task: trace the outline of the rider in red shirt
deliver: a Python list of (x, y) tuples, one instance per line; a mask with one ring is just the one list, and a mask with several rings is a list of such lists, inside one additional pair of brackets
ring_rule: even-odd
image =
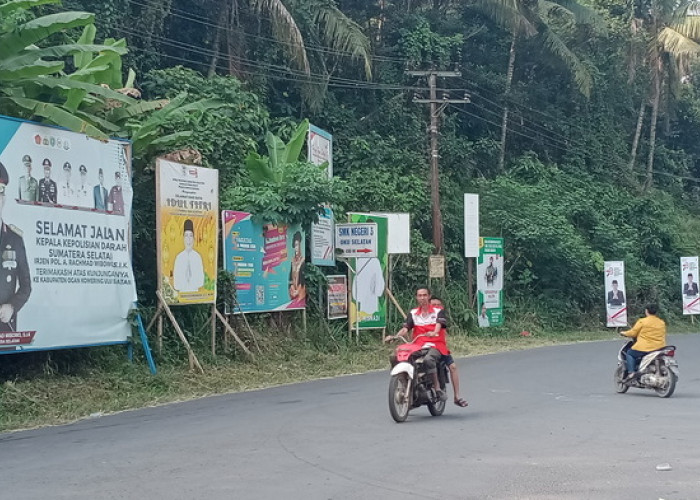
[[(424, 359), (427, 372), (433, 379), (433, 384), (440, 400), (445, 401), (447, 397), (440, 387), (437, 371), (437, 365), (443, 355), (449, 354), (446, 343), (444, 328), (446, 324), (444, 310), (430, 306), (430, 292), (427, 287), (417, 289), (416, 296), (418, 307), (410, 311), (401, 330), (396, 335), (385, 337), (384, 341), (393, 340), (406, 334), (409, 330), (413, 331), (412, 339), (420, 345), (427, 343), (435, 344), (429, 350)], [(418, 339), (418, 335), (424, 335)]]

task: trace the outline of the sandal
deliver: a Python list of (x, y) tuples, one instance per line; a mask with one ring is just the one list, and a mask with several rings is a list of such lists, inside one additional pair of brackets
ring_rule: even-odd
[(462, 407), (466, 407), (468, 406), (468, 402), (462, 398), (459, 398), (454, 400), (454, 404), (457, 406)]

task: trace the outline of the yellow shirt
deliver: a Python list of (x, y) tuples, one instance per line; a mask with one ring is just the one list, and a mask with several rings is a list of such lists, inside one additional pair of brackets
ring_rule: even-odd
[(655, 316), (648, 316), (637, 321), (633, 328), (627, 331), (621, 333), (628, 337), (636, 338), (636, 342), (632, 347), (632, 349), (644, 352), (649, 352), (663, 348), (666, 344), (666, 325), (664, 321)]

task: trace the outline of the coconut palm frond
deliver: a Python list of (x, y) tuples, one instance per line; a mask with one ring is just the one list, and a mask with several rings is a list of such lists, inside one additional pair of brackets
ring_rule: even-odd
[(281, 0), (251, 0), (252, 7), (259, 12), (265, 11), (269, 14), (272, 21), (272, 28), (275, 37), (284, 43), (287, 52), (298, 68), (305, 72), (306, 74), (310, 74), (310, 66), (307, 55), (305, 43), (300, 30), (294, 18)]
[(584, 96), (589, 97), (592, 86), (592, 75), (588, 66), (566, 46), (565, 42), (555, 33), (546, 26), (542, 26), (541, 30), (541, 34), (549, 51), (561, 60), (568, 67), (579, 90)]
[(673, 30), (688, 38), (695, 40), (700, 39), (700, 16), (687, 16), (681, 20), (670, 25)]
[(507, 29), (512, 33), (518, 33), (528, 37), (534, 36), (537, 32), (536, 25), (528, 19), (518, 0), (476, 0), (475, 7), (501, 26)]
[(315, 7), (314, 22), (322, 28), (322, 36), (325, 42), (334, 50), (347, 53), (353, 58), (363, 62), (366, 79), (371, 79), (372, 74), (370, 41), (359, 25), (345, 15), (334, 3), (327, 1), (322, 1)]
[(581, 4), (574, 0), (556, 0), (556, 3), (561, 7), (567, 10), (573, 17), (576, 23), (589, 26), (597, 32), (604, 35), (607, 31), (607, 25), (604, 19), (593, 9)]
[(656, 40), (663, 50), (667, 52), (675, 58), (679, 62), (687, 58), (696, 57), (700, 56), (700, 45), (689, 37), (682, 34), (670, 27), (665, 27), (660, 32)]

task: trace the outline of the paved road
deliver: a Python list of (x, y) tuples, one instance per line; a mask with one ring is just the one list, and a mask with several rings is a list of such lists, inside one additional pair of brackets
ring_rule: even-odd
[[(633, 389), (626, 395), (615, 394), (611, 383), (618, 341), (551, 347), (458, 360), (470, 405), (466, 410), (450, 405), (443, 417), (431, 418), (425, 408), (414, 411), (405, 424), (394, 424), (386, 407), (387, 373), (379, 372), (218, 397), (118, 414), (59, 427), (0, 435), (1, 498), (20, 499), (323, 499), (562, 499), (671, 500), (700, 498), (700, 335), (672, 336), (682, 376), (675, 396), (662, 400), (651, 393)], [(670, 462), (672, 471), (656, 472), (657, 464)]]

